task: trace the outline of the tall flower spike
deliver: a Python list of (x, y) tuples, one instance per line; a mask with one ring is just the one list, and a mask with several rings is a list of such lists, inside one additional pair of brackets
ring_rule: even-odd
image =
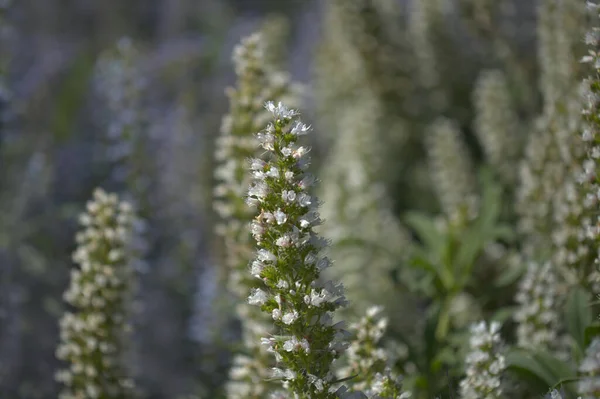
[(430, 129), (427, 146), (433, 183), (444, 213), (451, 220), (457, 221), (476, 216), (478, 209), (478, 200), (474, 173), (467, 147), (462, 140), (460, 128), (452, 121), (445, 119), (441, 119), (433, 123)]
[(300, 87), (291, 83), (287, 74), (281, 72), (268, 62), (266, 51), (268, 42), (262, 33), (255, 33), (243, 39), (234, 49), (233, 58), (237, 80), (237, 87), (226, 90), (230, 105), (229, 113), (223, 118), (215, 156), (218, 164), (215, 170), (217, 185), (214, 190), (214, 208), (220, 219), (216, 232), (223, 239), (224, 273), (229, 289), (241, 302), (236, 307), (236, 312), (242, 323), (242, 337), (247, 354), (236, 354), (226, 388), (228, 399), (242, 399), (262, 398), (273, 384), (269, 383), (269, 369), (272, 365), (272, 358), (259, 344), (258, 339), (270, 331), (271, 324), (269, 319), (257, 309), (241, 301), (250, 289), (261, 287), (261, 282), (248, 276), (245, 270), (253, 255), (253, 248), (247, 226), (255, 215), (255, 211), (247, 208), (242, 195), (250, 183), (251, 175), (246, 169), (246, 160), (257, 154), (257, 142), (253, 134), (265, 127), (270, 118), (270, 112), (264, 108), (264, 102), (274, 97), (296, 105), (299, 99)]
[(503, 182), (508, 186), (514, 185), (518, 170), (517, 166), (520, 155), (521, 144), (519, 138), (519, 121), (512, 103), (506, 77), (500, 70), (490, 70), (482, 73), (477, 82), (473, 97), (473, 103), (476, 110), (475, 131), (485, 153), (488, 162), (495, 168)]
[(237, 84), (235, 88), (228, 88), (226, 92), (230, 103), (229, 113), (222, 120), (221, 131), (216, 144), (217, 148), (215, 156), (218, 164), (215, 170), (215, 177), (218, 183), (214, 191), (214, 208), (221, 220), (216, 232), (225, 240), (226, 256), (225, 263), (231, 274), (230, 279), (232, 291), (242, 293), (246, 288), (243, 279), (245, 275), (243, 269), (252, 256), (250, 237), (245, 226), (253, 219), (254, 212), (245, 206), (242, 196), (250, 181), (250, 174), (246, 172), (245, 163), (247, 158), (255, 156), (257, 152), (257, 143), (252, 134), (264, 128), (270, 118), (269, 111), (264, 108), (264, 102), (273, 97), (296, 105), (298, 101), (300, 86), (290, 83), (288, 75), (278, 71), (266, 62), (266, 44), (262, 34), (256, 33), (243, 39), (234, 49), (233, 60), (237, 77)]
[(446, 95), (442, 87), (442, 75), (440, 69), (440, 64), (435, 45), (437, 36), (442, 33), (439, 28), (444, 19), (441, 0), (420, 0), (410, 2), (410, 7), (409, 24), (412, 41), (414, 45), (414, 54), (419, 66), (417, 73), (421, 85), (425, 90), (429, 92), (430, 105), (438, 112), (442, 111), (448, 106)]
[[(594, 255), (598, 256), (598, 242), (600, 238), (600, 220), (597, 216), (600, 200), (600, 156), (600, 27), (595, 26), (587, 34), (585, 40), (589, 48), (588, 53), (581, 61), (591, 64), (592, 73), (584, 81), (582, 93), (583, 107), (582, 113), (585, 122), (582, 135), (582, 140), (585, 146), (586, 156), (583, 163), (583, 172), (580, 180), (583, 184), (584, 194), (584, 205), (590, 212), (590, 219), (587, 224), (585, 234), (586, 238), (596, 242)], [(588, 7), (596, 16), (600, 16), (600, 6), (592, 2), (588, 2)], [(596, 270), (593, 274), (594, 283), (600, 283), (600, 271)]]
[(280, 103), (267, 102), (266, 107), (273, 115), (273, 121), (257, 137), (265, 153), (266, 160), (256, 159), (249, 162), (255, 180), (248, 191), (247, 201), (249, 205), (258, 207), (259, 214), (252, 223), (252, 232), (258, 247), (256, 258), (251, 264), (250, 274), (264, 282), (266, 287), (253, 289), (248, 299), (249, 304), (260, 306), (262, 310), (271, 316), (278, 331), (276, 335), (263, 337), (262, 342), (275, 357), (281, 367), (273, 368), (273, 379), (283, 380), (283, 386), (296, 397), (320, 399), (338, 397), (331, 368), (333, 362), (348, 346), (343, 340), (347, 334), (342, 328), (343, 324), (332, 324), (332, 312), (346, 304), (342, 286), (331, 281), (324, 282), (320, 280), (321, 271), (330, 265), (330, 261), (318, 254), (327, 244), (326, 240), (316, 235), (312, 229), (320, 222), (317, 210), (317, 200), (310, 195), (309, 191), (315, 182), (315, 178), (306, 173), (308, 148), (297, 144), (299, 136), (307, 133), (309, 128), (298, 119), (298, 113)]
[(471, 326), (470, 351), (466, 359), (466, 377), (460, 382), (460, 391), (462, 399), (498, 399), (502, 397), (501, 376), (506, 367), (505, 359), (501, 352), (502, 341), (499, 333), (500, 325), (493, 321), (489, 326), (483, 321)]
[(407, 392), (402, 396), (399, 377), (392, 372), (391, 368), (395, 360), (381, 346), (380, 342), (387, 328), (388, 319), (381, 316), (384, 307), (378, 306), (373, 306), (367, 309), (365, 316), (361, 318), (359, 322), (350, 325), (349, 330), (354, 336), (346, 353), (347, 365), (337, 371), (338, 378), (344, 378), (348, 376), (356, 376), (352, 381), (352, 388), (359, 391), (364, 391), (368, 397), (383, 397), (388, 398), (409, 397)]
[(123, 353), (127, 347), (125, 339), (130, 329), (127, 318), (133, 285), (133, 270), (132, 263), (136, 249), (132, 246), (136, 221), (131, 206), (125, 202), (119, 202), (116, 196), (97, 189), (94, 193), (93, 200), (87, 203), (87, 212), (81, 215), (80, 220), (83, 229), (76, 237), (78, 245), (72, 259), (80, 266), (72, 271), (70, 285), (63, 298), (76, 309), (76, 313), (66, 312), (60, 322), (60, 332), (61, 342), (56, 351), (57, 358), (69, 362), (71, 366), (57, 372), (56, 379), (64, 385), (60, 399), (84, 398), (126, 398), (134, 397), (133, 381), (128, 377), (123, 362)]
[(517, 329), (517, 345), (524, 348), (559, 349), (554, 346), (558, 343), (561, 323), (559, 311), (561, 305), (559, 300), (564, 296), (560, 289), (556, 272), (552, 264), (548, 262), (542, 265), (531, 262), (528, 267), (526, 274), (521, 281), (515, 300), (520, 305), (514, 316), (515, 320), (518, 324)]

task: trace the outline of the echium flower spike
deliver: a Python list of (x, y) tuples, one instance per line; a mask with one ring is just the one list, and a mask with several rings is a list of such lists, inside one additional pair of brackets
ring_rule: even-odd
[(248, 299), (249, 304), (260, 306), (262, 310), (271, 316), (278, 331), (276, 335), (263, 337), (262, 342), (275, 357), (280, 367), (272, 368), (273, 378), (282, 381), (284, 387), (297, 398), (325, 399), (338, 397), (346, 390), (342, 387), (337, 395), (331, 368), (333, 363), (347, 347), (344, 340), (347, 334), (343, 329), (343, 323), (333, 324), (332, 312), (346, 304), (342, 286), (331, 281), (324, 282), (320, 280), (321, 271), (330, 265), (330, 261), (325, 257), (320, 256), (320, 252), (327, 244), (326, 240), (316, 235), (312, 228), (320, 223), (317, 207), (317, 200), (308, 193), (316, 179), (306, 172), (308, 147), (297, 145), (299, 136), (306, 134), (310, 129), (298, 119), (298, 112), (279, 103), (267, 102), (265, 107), (273, 116), (272, 123), (255, 136), (266, 153), (265, 159), (252, 159), (250, 165), (254, 179), (249, 189), (247, 199), (248, 205), (258, 207), (259, 214), (252, 223), (251, 230), (258, 247), (256, 258), (251, 264), (250, 273), (265, 283), (265, 289), (254, 288)]
[(582, 399), (592, 399), (600, 397), (600, 338), (595, 338), (586, 350), (585, 357), (580, 365), (579, 370), (582, 376), (577, 385), (577, 391), (581, 398)]
[(242, 322), (242, 336), (245, 352), (236, 354), (229, 375), (230, 379), (226, 385), (227, 397), (231, 399), (261, 399), (273, 386), (269, 381), (269, 371), (273, 359), (259, 343), (259, 339), (267, 333), (272, 326), (269, 317), (243, 301), (249, 289), (261, 287), (261, 282), (247, 275), (246, 268), (253, 255), (252, 239), (247, 227), (255, 215), (255, 211), (247, 208), (242, 196), (250, 183), (251, 175), (246, 169), (246, 160), (258, 154), (258, 145), (254, 133), (264, 128), (270, 119), (270, 112), (264, 108), (264, 101), (274, 98), (294, 104), (299, 100), (300, 86), (292, 83), (287, 74), (282, 72), (269, 60), (267, 52), (272, 38), (265, 37), (265, 33), (256, 33), (244, 38), (233, 50), (233, 60), (237, 77), (236, 86), (228, 88), (226, 92), (229, 99), (229, 112), (223, 118), (219, 137), (217, 141), (215, 178), (217, 182), (214, 192), (214, 208), (220, 219), (216, 232), (223, 239), (225, 271), (221, 277), (226, 279), (228, 287), (240, 300), (235, 312)]
[(548, 262), (542, 265), (532, 262), (528, 265), (527, 271), (521, 282), (515, 298), (520, 307), (515, 313), (514, 318), (517, 323), (517, 345), (524, 348), (557, 349), (554, 345), (558, 343), (561, 324), (559, 310), (561, 305), (560, 301), (561, 295), (557, 273), (552, 263)]
[(482, 322), (475, 324), (471, 327), (470, 347), (470, 351), (466, 359), (466, 377), (460, 382), (460, 391), (462, 399), (498, 399), (502, 397), (502, 385), (501, 376), (506, 367), (505, 359), (502, 353), (502, 341), (499, 334), (500, 324), (496, 322), (492, 322), (489, 326), (486, 322)]
[(450, 120), (442, 118), (434, 122), (430, 129), (428, 139), (427, 148), (433, 184), (445, 215), (452, 221), (463, 221), (476, 216), (478, 209), (478, 197), (476, 191), (476, 181), (473, 166), (466, 145), (462, 139), (460, 130), (456, 123)]
[(87, 203), (87, 212), (81, 215), (80, 220), (83, 230), (76, 235), (78, 246), (72, 258), (80, 266), (72, 271), (70, 284), (64, 295), (64, 299), (75, 308), (75, 312), (66, 312), (60, 322), (60, 332), (61, 342), (56, 351), (57, 358), (69, 362), (70, 366), (57, 372), (56, 379), (64, 385), (60, 399), (85, 398), (135, 398), (133, 379), (128, 377), (123, 362), (123, 352), (127, 348), (125, 340), (130, 330), (127, 317), (133, 286), (133, 262), (135, 258), (134, 231), (137, 224), (131, 204), (119, 201), (117, 196), (98, 189), (94, 192), (93, 200)]
[(229, 113), (223, 118), (215, 156), (218, 165), (215, 171), (215, 177), (218, 183), (214, 191), (214, 208), (221, 220), (216, 232), (225, 240), (226, 254), (226, 266), (232, 269), (231, 283), (233, 291), (241, 291), (247, 287), (239, 281), (244, 278), (239, 275), (240, 264), (243, 268), (252, 256), (250, 238), (245, 225), (253, 219), (254, 213), (245, 206), (242, 197), (250, 181), (250, 177), (245, 168), (245, 160), (256, 155), (257, 145), (254, 133), (264, 128), (271, 117), (263, 106), (265, 101), (274, 98), (294, 104), (299, 100), (300, 86), (291, 83), (287, 74), (279, 71), (266, 61), (266, 41), (261, 33), (255, 33), (242, 39), (241, 43), (234, 48), (233, 60), (237, 77), (237, 85), (227, 89), (226, 93), (229, 99), (230, 107)]
[[(593, 71), (589, 77), (583, 81), (583, 115), (585, 123), (583, 130), (582, 137), (587, 155), (583, 163), (583, 172), (581, 178), (584, 188), (584, 206), (591, 211), (590, 215), (597, 215), (598, 207), (600, 200), (600, 158), (600, 27), (593, 27), (586, 35), (585, 40), (589, 48), (588, 54), (582, 58), (582, 62), (591, 64)], [(585, 235), (587, 239), (598, 241), (600, 237), (600, 220), (597, 216), (593, 216), (586, 227)], [(600, 5), (588, 1), (588, 8), (596, 14), (600, 14)]]
[(517, 164), (520, 157), (520, 150), (522, 146), (519, 140), (519, 122), (517, 114), (513, 108), (507, 80), (503, 72), (496, 70), (490, 70), (484, 72), (479, 76), (473, 96), (473, 102), (476, 110), (475, 131), (488, 161), (495, 169), (500, 177), (507, 186), (514, 185), (518, 172)]
[(353, 335), (345, 357), (348, 363), (336, 373), (340, 379), (350, 376), (357, 376), (352, 380), (352, 389), (363, 392), (369, 397), (401, 398), (408, 397), (409, 393), (402, 394), (399, 376), (395, 375), (391, 368), (395, 360), (381, 346), (380, 342), (387, 329), (388, 321), (387, 317), (381, 317), (383, 306), (371, 306), (366, 310), (366, 315), (357, 322), (350, 325), (349, 330)]

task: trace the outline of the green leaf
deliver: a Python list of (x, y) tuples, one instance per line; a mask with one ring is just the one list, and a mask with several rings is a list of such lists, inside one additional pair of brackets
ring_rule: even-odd
[(509, 267), (505, 268), (502, 272), (496, 279), (494, 282), (494, 285), (499, 288), (508, 286), (516, 282), (524, 273), (526, 269), (521, 265), (515, 267)]
[(599, 336), (600, 336), (600, 323), (598, 322), (594, 322), (586, 327), (584, 334), (585, 338), (584, 342), (585, 348), (587, 348), (593, 339)]
[(565, 308), (565, 316), (567, 328), (570, 334), (578, 345), (582, 352), (585, 351), (586, 339), (585, 330), (592, 322), (592, 317), (590, 305), (589, 306), (590, 297), (587, 291), (580, 287), (576, 287), (570, 291)]
[(507, 354), (506, 359), (507, 369), (513, 372), (530, 383), (533, 387), (541, 392), (545, 391), (548, 387), (554, 386), (562, 381), (576, 377), (576, 371), (567, 364), (546, 352), (540, 351), (529, 351), (522, 349), (515, 349)]
[(494, 181), (494, 176), (489, 168), (483, 168), (479, 175), (482, 188), (482, 192), (480, 212), (478, 223), (484, 228), (488, 228), (496, 224), (500, 216), (502, 200), (502, 189), (500, 185)]
[(478, 231), (477, 231), (475, 226), (472, 226), (464, 235), (461, 241), (455, 260), (455, 269), (462, 289), (471, 279), (471, 273), (474, 263), (480, 255), (484, 247), (487, 242), (485, 237)]
[(446, 337), (450, 328), (450, 306), (452, 302), (452, 297), (448, 297), (443, 303), (439, 314), (438, 323), (436, 327), (435, 335), (437, 340), (443, 341)]
[(517, 306), (512, 306), (514, 307), (505, 307), (498, 310), (491, 316), (490, 320), (495, 321), (496, 321), (502, 324), (512, 318), (518, 308)]
[(405, 216), (405, 220), (408, 226), (414, 230), (423, 242), (425, 247), (434, 254), (437, 258), (441, 258), (443, 254), (447, 239), (443, 233), (438, 230), (433, 218), (422, 213), (410, 211)]

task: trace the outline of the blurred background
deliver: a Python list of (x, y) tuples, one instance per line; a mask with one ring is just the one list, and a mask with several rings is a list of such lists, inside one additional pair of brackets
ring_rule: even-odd
[[(231, 343), (239, 339), (239, 326), (221, 285), (222, 245), (213, 232), (217, 217), (212, 208), (215, 140), (229, 105), (224, 89), (236, 83), (231, 51), (242, 38), (260, 29), (272, 41), (273, 63), (303, 86), (300, 110), (316, 132), (311, 139), (314, 171), (345, 161), (338, 145), (353, 124), (361, 127), (361, 136), (380, 145), (355, 167), (374, 173), (389, 195), (389, 218), (400, 218), (408, 209), (436, 213), (442, 209), (427, 164), (425, 132), (437, 117), (452, 119), (471, 160), (474, 175), (488, 160), (474, 127), (476, 105), (472, 95), (481, 70), (496, 69), (507, 76), (506, 85), (518, 130), (513, 159), (521, 159), (530, 123), (542, 108), (536, 28), (536, 1), (430, 0), (433, 8), (419, 7), (419, 0), (336, 1), (332, 0), (43, 0), (0, 0), (0, 303), (0, 398), (55, 398), (59, 388), (53, 377), (58, 365), (54, 353), (58, 340), (58, 319), (67, 307), (61, 297), (69, 281), (78, 216), (96, 186), (135, 197), (146, 224), (144, 265), (139, 268), (139, 294), (135, 304), (135, 337), (131, 364), (144, 397), (159, 399), (200, 392), (210, 398), (222, 391), (231, 357)], [(412, 299), (403, 303), (412, 305), (412, 313), (396, 311), (392, 330), (406, 330), (427, 300)], [(512, 224), (517, 216), (509, 209), (502, 216)], [(512, 194), (515, 177), (509, 177), (504, 187)], [(582, 47), (576, 34), (569, 45)], [(373, 261), (371, 257), (356, 269), (362, 270)], [(404, 237), (409, 241), (415, 234), (408, 229)], [(390, 281), (400, 262), (393, 263)], [(508, 175), (516, 175), (516, 160)]]

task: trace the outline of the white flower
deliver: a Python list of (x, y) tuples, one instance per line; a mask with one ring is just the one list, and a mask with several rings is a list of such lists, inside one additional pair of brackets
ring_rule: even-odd
[(292, 245), (292, 241), (289, 235), (287, 234), (286, 234), (283, 236), (278, 238), (275, 243), (276, 243), (277, 246), (285, 248), (289, 247)]
[(305, 193), (301, 193), (298, 197), (298, 204), (303, 207), (307, 207), (308, 206), (312, 203), (311, 200), (311, 196)]
[(274, 216), (277, 222), (277, 224), (281, 225), (287, 221), (287, 215), (279, 209), (278, 209), (274, 212)]
[(268, 300), (268, 296), (266, 292), (259, 288), (253, 288), (251, 292), (251, 294), (248, 299), (248, 303), (252, 305), (262, 305)]
[(294, 312), (289, 312), (284, 315), (282, 319), (283, 323), (289, 325), (293, 323), (298, 319), (299, 315), (297, 311), (292, 311)]
[(273, 262), (277, 260), (277, 258), (274, 254), (267, 250), (263, 249), (259, 249), (259, 250), (257, 254), (259, 260), (263, 262), (269, 261)]
[(276, 308), (272, 310), (272, 318), (275, 320), (281, 320), (282, 316), (282, 313), (280, 309)]
[(298, 136), (307, 134), (311, 127), (302, 123), (301, 121), (296, 121), (293, 126), (290, 132), (290, 133), (294, 134)]
[(288, 119), (294, 116), (298, 115), (298, 112), (292, 109), (289, 109), (280, 102), (276, 105), (271, 101), (269, 101), (265, 104), (265, 108), (270, 112), (278, 119)]
[(285, 202), (290, 203), (294, 201), (296, 197), (296, 195), (295, 191), (291, 190), (284, 190), (282, 193), (282, 198)]

